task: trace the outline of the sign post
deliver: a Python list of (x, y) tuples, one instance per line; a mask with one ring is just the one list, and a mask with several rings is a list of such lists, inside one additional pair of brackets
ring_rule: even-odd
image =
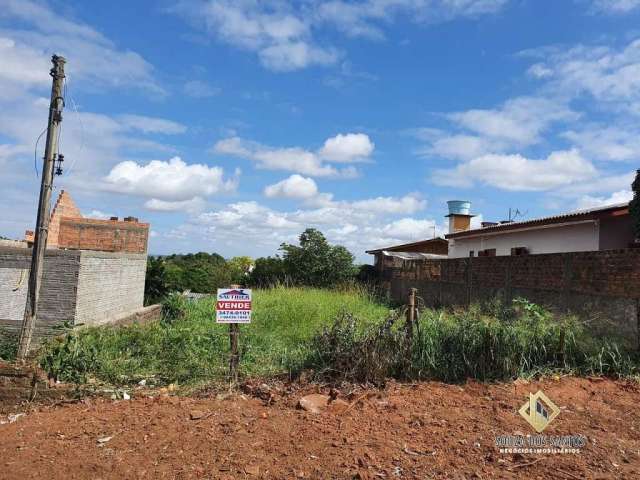
[(234, 285), (232, 288), (224, 289), (218, 289), (217, 293), (216, 314), (216, 323), (229, 324), (230, 348), (230, 375), (232, 382), (237, 383), (238, 376), (239, 354), (238, 344), (239, 328), (239, 323), (248, 324), (251, 322), (252, 305), (252, 295), (250, 289), (244, 289)]

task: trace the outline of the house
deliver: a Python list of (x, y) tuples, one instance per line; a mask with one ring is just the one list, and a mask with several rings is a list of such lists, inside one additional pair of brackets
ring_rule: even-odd
[(627, 248), (634, 242), (634, 236), (628, 203), (617, 204), (518, 222), (509, 221), (496, 223), (484, 222), (481, 228), (471, 228), (469, 211), (460, 213), (450, 202), (450, 231), (445, 237), (449, 242), (449, 258), (459, 258), (473, 256), (499, 256), (607, 250)]
[(366, 251), (366, 253), (374, 255), (374, 265), (378, 270), (382, 270), (387, 263), (393, 262), (397, 259), (401, 260), (405, 259), (424, 258), (446, 258), (448, 254), (449, 243), (445, 238), (436, 237), (438, 238), (429, 239), (410, 243), (402, 244), (376, 249)]

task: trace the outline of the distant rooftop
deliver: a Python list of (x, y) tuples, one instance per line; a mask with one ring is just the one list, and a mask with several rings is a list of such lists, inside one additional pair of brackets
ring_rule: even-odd
[(474, 229), (458, 232), (446, 235), (445, 238), (452, 239), (486, 233), (498, 233), (504, 231), (547, 225), (595, 219), (625, 215), (629, 213), (629, 203), (627, 202), (579, 210), (557, 215), (516, 222), (505, 222)]

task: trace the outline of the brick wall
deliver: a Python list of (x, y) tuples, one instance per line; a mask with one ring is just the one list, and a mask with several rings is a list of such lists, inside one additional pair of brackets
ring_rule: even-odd
[(52, 248), (57, 247), (59, 243), (60, 225), (63, 217), (82, 217), (82, 214), (73, 201), (70, 195), (66, 191), (62, 190), (51, 213), (47, 243), (47, 247)]
[(595, 332), (620, 334), (636, 346), (640, 345), (640, 249), (517, 256), (484, 257), (449, 259), (400, 260), (384, 263), (381, 267), (381, 278), (395, 301), (405, 301), (409, 288), (416, 287), (427, 305), (436, 307), (462, 305), (499, 298), (508, 302), (515, 297), (521, 296), (560, 312), (571, 312), (580, 316)]
[(147, 247), (149, 224), (130, 221), (101, 220), (75, 217), (63, 217), (60, 222), (58, 238), (58, 247), (60, 248), (114, 252), (146, 253)]

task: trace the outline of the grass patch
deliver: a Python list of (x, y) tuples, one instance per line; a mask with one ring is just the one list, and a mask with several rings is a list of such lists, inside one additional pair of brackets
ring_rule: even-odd
[[(174, 297), (167, 301), (164, 321), (152, 324), (121, 327), (88, 327), (73, 331), (60, 338), (50, 341), (41, 352), (41, 365), (52, 375), (61, 380), (83, 383), (92, 378), (115, 384), (129, 384), (150, 377), (160, 384), (176, 383), (191, 384), (224, 379), (227, 373), (229, 353), (228, 326), (215, 324), (215, 298), (189, 303)], [(329, 324), (340, 314), (350, 313), (361, 319), (362, 326), (379, 322), (388, 315), (388, 308), (374, 301), (364, 290), (352, 289), (341, 291), (279, 287), (271, 289), (254, 291), (254, 307), (252, 325), (241, 326), (241, 375), (263, 375), (280, 374), (295, 365), (300, 365), (307, 351), (306, 342), (325, 325)]]

